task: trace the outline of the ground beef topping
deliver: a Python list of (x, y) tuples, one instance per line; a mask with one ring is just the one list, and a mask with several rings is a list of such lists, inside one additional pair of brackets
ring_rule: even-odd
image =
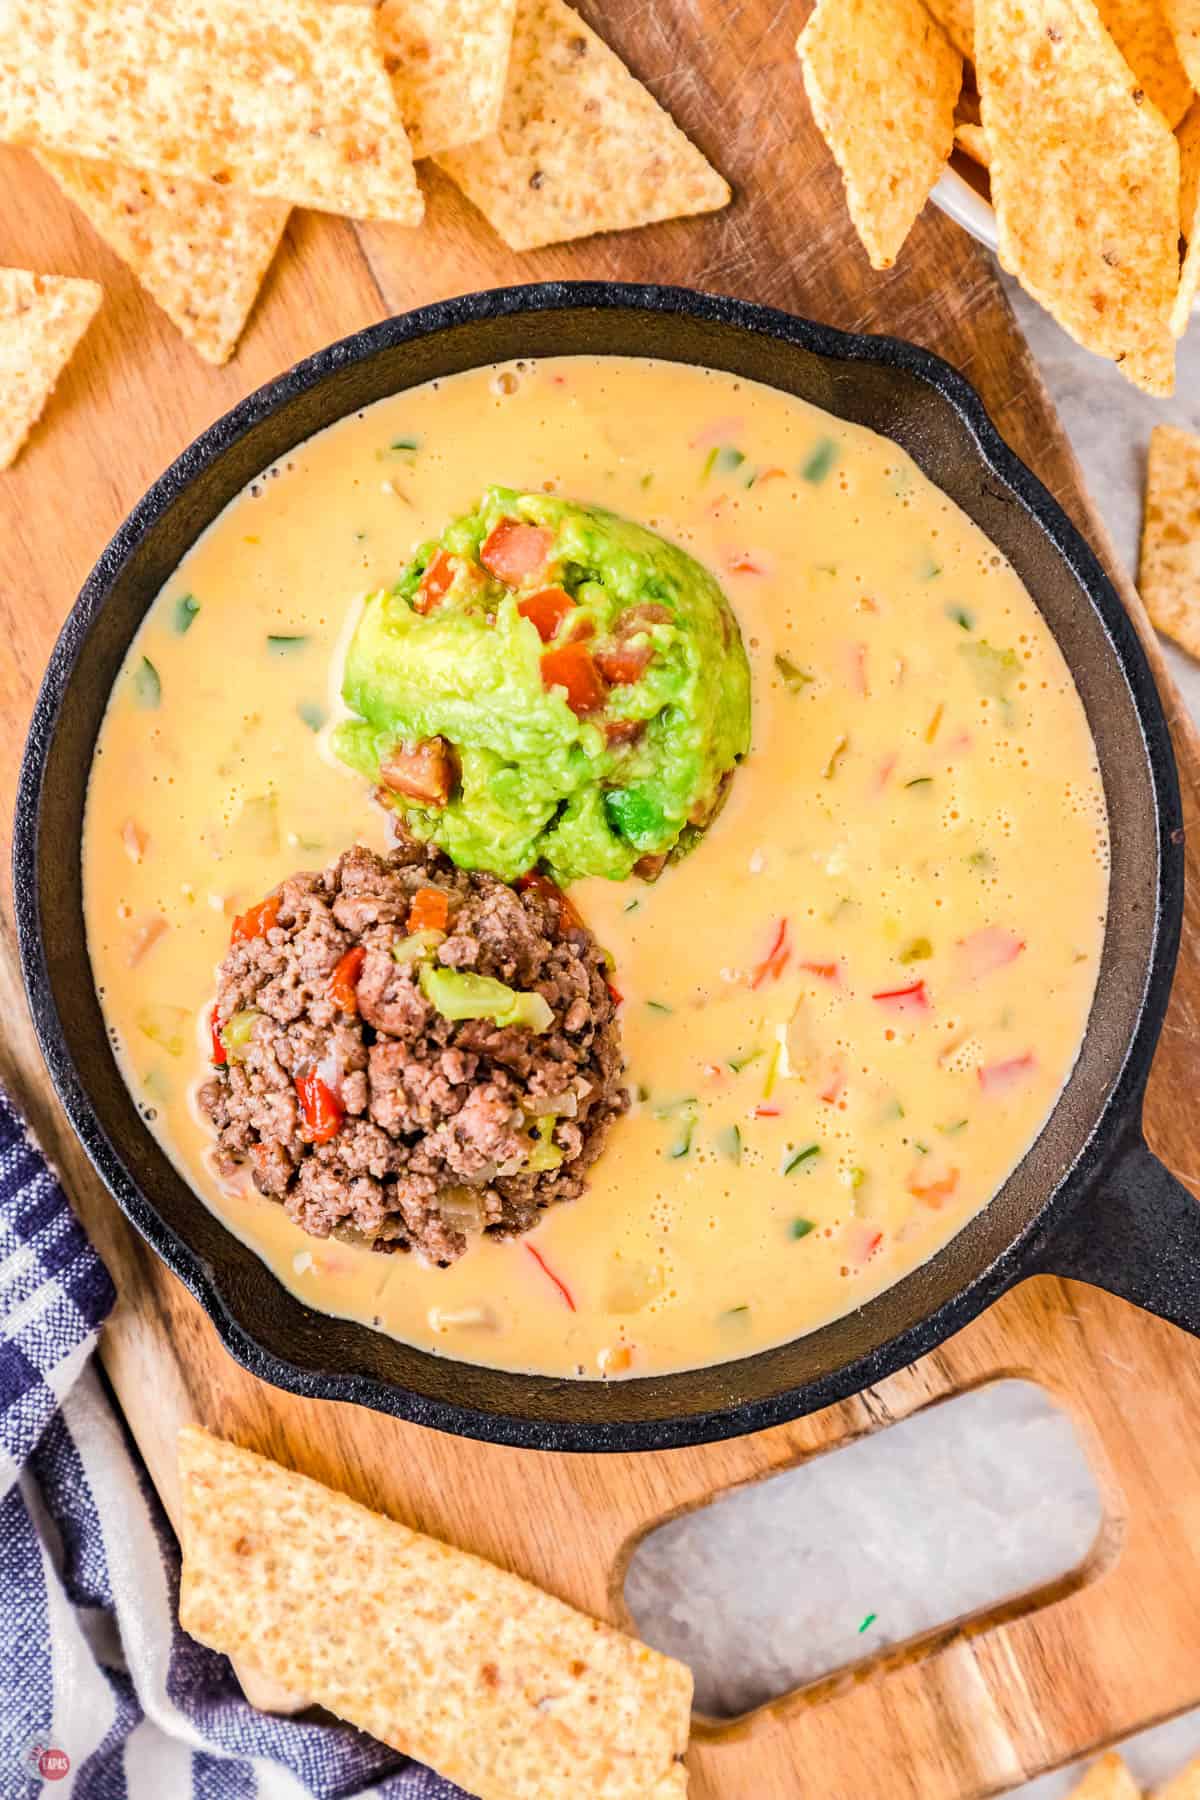
[(412, 843), (383, 858), (356, 846), (322, 873), (298, 873), (235, 924), (233, 943), (219, 971), (214, 1023), (215, 1076), (201, 1089), (200, 1104), (217, 1131), (219, 1167), (226, 1176), (248, 1165), (256, 1185), (312, 1235), (347, 1237), (385, 1251), (414, 1249), (443, 1265), (462, 1255), (473, 1235), (512, 1236), (533, 1228), (545, 1207), (578, 1196), (613, 1119), (628, 1107), (616, 1010), (604, 956), (572, 907), (551, 883), (535, 877), (519, 891), (486, 874), (459, 870), (435, 849)]

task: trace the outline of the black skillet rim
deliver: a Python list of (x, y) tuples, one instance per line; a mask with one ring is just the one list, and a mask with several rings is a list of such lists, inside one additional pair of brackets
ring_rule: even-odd
[[(383, 320), (321, 350), (263, 385), (201, 433), (143, 496), (101, 555), (64, 624), (37, 698), (21, 770), (14, 826), (13, 865), (15, 912), (27, 995), (43, 1054), (71, 1124), (117, 1204), (210, 1317), (226, 1350), (254, 1376), (304, 1397), (350, 1402), (460, 1436), (520, 1448), (582, 1452), (667, 1449), (729, 1438), (778, 1424), (860, 1392), (936, 1347), (1034, 1268), (1059, 1219), (1116, 1156), (1136, 1119), (1167, 1002), (1181, 927), (1184, 879), (1179, 788), (1170, 735), (1145, 654), (1130, 620), (1097, 558), (1046, 488), (1003, 441), (969, 382), (937, 355), (897, 338), (846, 332), (754, 303), (674, 286), (581, 282), (549, 282), (475, 292)], [(1027, 1224), (991, 1264), (932, 1312), (859, 1359), (778, 1394), (683, 1417), (595, 1422), (530, 1419), (433, 1400), (372, 1376), (302, 1368), (265, 1349), (231, 1313), (204, 1263), (142, 1195), (104, 1134), (62, 1037), (42, 945), (37, 874), (42, 778), (66, 686), (117, 569), (136, 551), (141, 538), (198, 472), (264, 417), (335, 372), (388, 348), (483, 319), (549, 311), (624, 310), (683, 315), (783, 341), (831, 361), (877, 363), (904, 371), (940, 395), (967, 426), (980, 459), (1031, 513), (1098, 613), (1132, 697), (1142, 731), (1158, 816), (1159, 862), (1153, 947), (1133, 1030), (1122, 1065), (1075, 1161)]]

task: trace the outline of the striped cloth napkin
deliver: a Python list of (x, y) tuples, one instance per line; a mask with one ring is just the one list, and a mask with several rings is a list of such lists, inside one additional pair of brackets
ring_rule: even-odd
[(73, 1795), (83, 1800), (323, 1800), (370, 1793), (384, 1800), (464, 1800), (460, 1790), (347, 1726), (260, 1715), (246, 1703), (228, 1660), (185, 1637), (177, 1623), (180, 1550), (92, 1354), (99, 1328), (116, 1299), (110, 1278), (8, 1100), (0, 1092), (0, 1796), (7, 1800)]

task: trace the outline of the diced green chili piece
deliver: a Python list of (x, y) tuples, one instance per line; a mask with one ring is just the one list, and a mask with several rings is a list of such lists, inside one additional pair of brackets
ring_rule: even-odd
[(810, 1234), (815, 1228), (815, 1222), (802, 1217), (796, 1217), (790, 1222), (789, 1235), (794, 1240), (799, 1240)]
[(960, 605), (948, 605), (945, 609), (947, 618), (959, 625), (964, 630), (970, 632), (975, 629), (975, 619), (973, 614), (966, 608)]
[(704, 463), (701, 478), (701, 482), (706, 482), (714, 467), (718, 456), (718, 447), (714, 446), (710, 451)]
[(800, 691), (813, 682), (814, 677), (797, 666), (792, 660), (782, 653), (777, 653), (774, 657), (774, 665), (781, 677), (787, 690), (792, 693)]
[(956, 1135), (966, 1128), (968, 1124), (968, 1118), (963, 1118), (955, 1122), (937, 1128), (945, 1135)]
[(177, 598), (172, 613), (172, 621), (175, 632), (181, 636), (187, 633), (200, 609), (199, 603), (190, 593)]
[(818, 441), (801, 466), (800, 473), (803, 479), (814, 484), (822, 482), (828, 475), (834, 465), (837, 455), (837, 444), (832, 438), (824, 437)]
[(734, 1072), (740, 1072), (752, 1063), (762, 1057), (764, 1053), (761, 1048), (756, 1048), (744, 1056), (735, 1058), (727, 1058), (727, 1066)]
[(931, 942), (927, 937), (919, 937), (912, 940), (901, 953), (898, 960), (902, 964), (910, 964), (917, 961), (929, 959), (933, 954)]
[(821, 1154), (821, 1148), (819, 1144), (813, 1143), (791, 1153), (785, 1159), (782, 1169), (783, 1175), (790, 1175), (803, 1165)]
[(326, 722), (327, 715), (323, 707), (314, 701), (300, 701), (297, 706), (297, 713), (301, 720), (315, 734), (321, 730)]
[(912, 779), (904, 783), (904, 788), (909, 789), (916, 788), (932, 784), (932, 777), (926, 776)]
[(932, 556), (927, 555), (920, 562), (917, 569), (917, 578), (924, 581), (935, 579), (942, 574), (942, 568)]
[(647, 1000), (645, 1003), (648, 1010), (664, 1015), (671, 1016), (674, 1010), (671, 1006), (656, 1000)]
[(391, 955), (397, 963), (406, 964), (420, 961), (431, 956), (444, 940), (446, 934), (440, 930), (428, 929), (417, 932), (393, 942)]
[(266, 640), (269, 651), (278, 656), (292, 655), (303, 649), (309, 643), (309, 636), (305, 634), (268, 634)]
[(560, 1147), (553, 1142), (553, 1132), (557, 1122), (556, 1115), (546, 1115), (537, 1120), (534, 1128), (537, 1140), (534, 1144), (526, 1161), (526, 1168), (529, 1172), (540, 1173), (559, 1167), (563, 1161), (564, 1153)]
[(244, 1061), (246, 1052), (253, 1038), (257, 1020), (260, 1015), (257, 1009), (249, 1008), (233, 1014), (220, 1032), (221, 1041), (230, 1060), (236, 1062)]
[(389, 447), (393, 452), (411, 454), (415, 454), (420, 446), (420, 440), (414, 436), (392, 440)]
[(149, 659), (143, 656), (133, 674), (132, 682), (135, 699), (139, 707), (148, 710), (156, 709), (161, 703), (162, 685), (158, 672)]
[(742, 1140), (740, 1128), (735, 1124), (721, 1130), (717, 1135), (716, 1142), (719, 1153), (726, 1159), (736, 1164), (740, 1164), (742, 1156)]
[(690, 1153), (696, 1122), (694, 1116), (688, 1115), (681, 1120), (676, 1134), (668, 1148), (667, 1154), (670, 1159), (677, 1160), (685, 1157)]
[(543, 1032), (553, 1023), (554, 1013), (541, 993), (518, 991), (493, 978), (470, 971), (460, 971), (425, 962), (420, 967), (419, 981), (423, 994), (441, 1015), (449, 1020), (488, 1019), (499, 1027), (511, 1026), (527, 1028), (535, 1034)]
[(737, 469), (745, 460), (744, 454), (734, 446), (723, 446), (719, 449), (716, 466), (720, 472), (731, 472)]

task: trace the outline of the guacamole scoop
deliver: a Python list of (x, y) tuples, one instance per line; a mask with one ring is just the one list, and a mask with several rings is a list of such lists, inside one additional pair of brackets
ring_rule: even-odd
[(369, 595), (347, 651), (342, 692), (351, 714), (333, 736), (336, 754), (371, 781), (417, 839), (438, 845), (462, 868), (489, 870), (509, 882), (540, 863), (560, 884), (585, 876), (657, 876), (667, 859), (687, 851), (714, 816), (750, 737), (750, 672), (736, 619), (717, 580), (686, 552), (630, 519), (550, 495), (491, 488), (473, 511), (418, 550), (393, 590)]

